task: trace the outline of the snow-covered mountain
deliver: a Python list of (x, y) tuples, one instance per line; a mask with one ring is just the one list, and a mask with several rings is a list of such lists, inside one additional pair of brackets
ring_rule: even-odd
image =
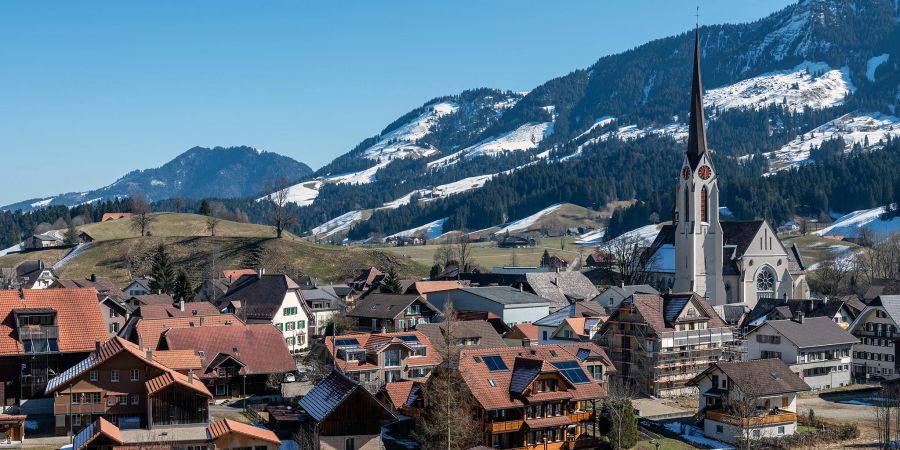
[[(208, 197), (231, 198), (245, 197), (267, 190), (267, 184), (281, 178), (296, 179), (313, 173), (309, 166), (282, 155), (250, 147), (219, 147), (211, 148), (193, 147), (158, 168), (134, 170), (107, 186), (83, 192), (65, 193), (49, 197), (32, 199), (0, 207), (0, 210), (32, 210), (54, 205), (71, 206), (130, 196), (140, 193), (152, 201), (167, 199), (179, 195), (186, 198), (200, 199)], [(308, 195), (304, 198), (298, 194), (295, 201), (310, 203), (315, 196)]]

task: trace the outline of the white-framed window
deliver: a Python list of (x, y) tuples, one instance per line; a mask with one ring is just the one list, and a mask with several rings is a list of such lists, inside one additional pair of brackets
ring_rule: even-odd
[(89, 377), (90, 381), (98, 381), (98, 374), (97, 370), (91, 370), (89, 374)]
[(139, 370), (137, 369), (131, 369), (130, 372), (130, 380), (133, 381), (138, 381), (139, 375)]
[(121, 395), (123, 396), (119, 396), (119, 405), (122, 406), (126, 406), (128, 403), (128, 396), (126, 395)]
[(140, 401), (140, 397), (138, 395), (134, 394), (131, 395), (132, 399), (132, 405), (139, 405)]
[(80, 426), (81, 424), (81, 416), (76, 414), (72, 416), (72, 424), (75, 426)]
[(114, 369), (110, 371), (110, 381), (113, 382), (119, 382), (120, 380), (120, 375), (119, 370), (115, 369)]

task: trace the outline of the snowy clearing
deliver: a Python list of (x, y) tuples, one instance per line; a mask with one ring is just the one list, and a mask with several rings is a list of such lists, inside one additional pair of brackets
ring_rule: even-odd
[(332, 219), (312, 229), (311, 232), (314, 235), (320, 235), (324, 234), (325, 238), (334, 234), (349, 229), (354, 224), (362, 219), (362, 212), (357, 210), (353, 210)]
[(885, 221), (880, 218), (885, 211), (884, 206), (872, 209), (855, 211), (845, 215), (835, 220), (830, 226), (816, 232), (815, 234), (819, 236), (834, 236), (859, 237), (862, 229), (869, 229), (877, 235), (886, 235), (900, 231), (900, 217), (896, 217), (890, 220)]
[[(810, 150), (814, 147), (819, 147), (825, 142), (841, 137), (845, 143), (845, 152), (849, 152), (856, 143), (865, 148), (879, 148), (881, 140), (889, 136), (896, 137), (900, 136), (900, 118), (879, 113), (849, 113), (824, 124), (807, 133), (800, 135), (778, 150), (761, 154), (754, 157), (768, 157), (770, 164), (770, 174), (811, 162), (810, 157)], [(747, 159), (752, 155), (745, 155), (740, 159)]]
[(434, 239), (442, 235), (445, 222), (447, 221), (447, 218), (443, 218), (426, 224), (421, 226), (402, 231), (389, 236), (386, 239), (402, 237), (412, 237), (423, 236), (429, 239)]
[(871, 58), (867, 61), (866, 78), (870, 81), (875, 82), (875, 72), (880, 65), (889, 60), (889, 54), (885, 53)]
[(340, 184), (350, 184), (355, 185), (368, 184), (375, 181), (376, 172), (382, 168), (387, 166), (391, 161), (388, 159), (369, 168), (358, 172), (329, 176), (326, 180)]
[(553, 133), (553, 122), (545, 122), (541, 123), (531, 123), (523, 125), (514, 130), (495, 137), (488, 138), (472, 146), (426, 164), (429, 169), (453, 165), (463, 158), (470, 159), (480, 155), (493, 156), (506, 152), (527, 150), (536, 148), (544, 138)]
[(29, 205), (33, 208), (42, 208), (47, 206), (54, 200), (54, 196), (49, 198), (45, 199), (34, 202)]
[(458, 105), (451, 103), (443, 102), (428, 106), (428, 110), (416, 118), (394, 130), (379, 137), (376, 143), (362, 152), (363, 157), (381, 162), (404, 158), (430, 156), (438, 151), (434, 147), (415, 144), (418, 140), (426, 136), (437, 122), (439, 118), (457, 111)]
[(801, 111), (805, 108), (820, 109), (842, 104), (847, 94), (855, 91), (847, 68), (831, 69), (826, 63), (805, 61), (792, 69), (767, 73), (729, 85), (707, 91), (704, 96), (704, 102), (707, 109), (718, 110), (726, 110), (736, 108), (747, 108), (758, 109), (767, 107), (773, 104), (785, 104), (793, 111)]
[(575, 245), (586, 246), (592, 246), (601, 244), (605, 235), (606, 229), (600, 229), (598, 230), (594, 230), (579, 236), (579, 237), (574, 243)]
[[(305, 181), (288, 187), (287, 201), (290, 202), (295, 203), (300, 206), (307, 206), (313, 203), (316, 198), (323, 183), (317, 180), (315, 181)], [(256, 200), (258, 201), (265, 200), (267, 197), (265, 196)]]
[(562, 206), (562, 204), (555, 204), (524, 218), (509, 223), (498, 231), (495, 233), (498, 234), (510, 233), (523, 231), (534, 225), (538, 220)]
[(421, 201), (430, 201), (469, 191), (483, 187), (485, 183), (498, 174), (488, 174), (469, 177), (453, 182), (424, 189), (416, 190), (390, 202), (384, 203), (383, 208), (394, 209), (410, 203), (412, 196), (419, 196)]
[(659, 233), (661, 225), (651, 224), (624, 233), (610, 241), (612, 243), (624, 241), (636, 241), (643, 246), (648, 246), (653, 243)]

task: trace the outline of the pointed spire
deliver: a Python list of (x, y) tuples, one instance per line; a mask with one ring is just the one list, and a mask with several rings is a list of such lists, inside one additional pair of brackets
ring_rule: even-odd
[(696, 167), (701, 157), (707, 150), (704, 123), (703, 100), (703, 94), (701, 78), (699, 38), (699, 27), (695, 31), (695, 38), (692, 85), (691, 96), (691, 105), (689, 127), (688, 147), (686, 152), (692, 167)]

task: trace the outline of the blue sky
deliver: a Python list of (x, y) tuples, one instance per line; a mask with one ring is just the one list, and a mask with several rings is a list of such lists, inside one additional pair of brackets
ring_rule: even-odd
[[(0, 12), (0, 151), (5, 169), (0, 180), (0, 204), (69, 191), (81, 191), (106, 185), (132, 169), (157, 167), (193, 146), (247, 145), (281, 153), (318, 168), (411, 109), (432, 98), (480, 86), (526, 91), (552, 78), (589, 65), (603, 55), (619, 52), (653, 39), (685, 31), (693, 26), (695, 2), (651, 1), (538, 1), (512, 0), (431, 2), (214, 1), (94, 1), (2, 2)], [(786, 0), (714, 1), (699, 1), (702, 23), (746, 22), (760, 18), (790, 3)]]

